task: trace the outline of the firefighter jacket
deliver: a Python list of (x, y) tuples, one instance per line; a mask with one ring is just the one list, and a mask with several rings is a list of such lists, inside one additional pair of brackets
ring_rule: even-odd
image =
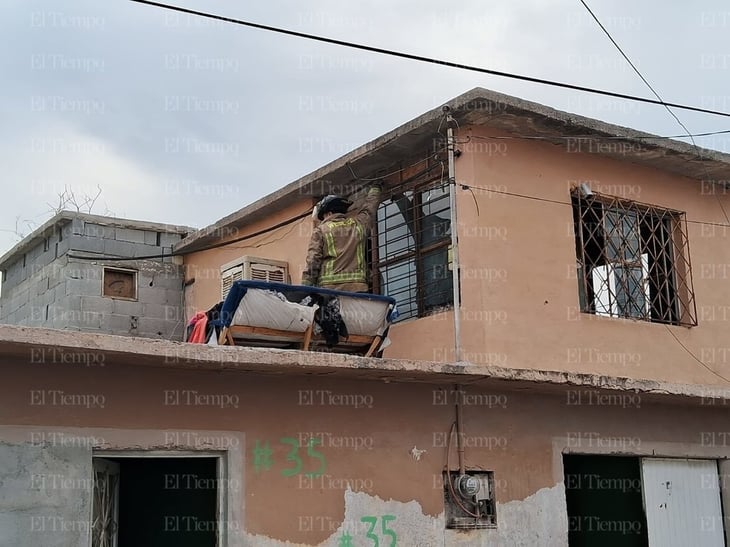
[(308, 250), (305, 269), (302, 274), (302, 284), (356, 292), (368, 292), (367, 275), (366, 240), (380, 201), (381, 187), (375, 186), (370, 188), (364, 202), (354, 215), (350, 210), (347, 214), (334, 214), (314, 228)]

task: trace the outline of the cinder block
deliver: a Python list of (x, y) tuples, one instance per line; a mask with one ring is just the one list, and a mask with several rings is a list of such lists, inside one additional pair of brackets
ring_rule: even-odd
[(99, 296), (87, 296), (81, 295), (81, 311), (84, 312), (88, 311), (109, 314), (111, 314), (113, 310), (113, 301), (111, 298)]
[(164, 289), (153, 286), (153, 287), (142, 285), (139, 289), (138, 300), (143, 303), (156, 304), (162, 305), (167, 304), (167, 289)]
[(143, 230), (136, 230), (125, 228), (116, 228), (116, 240), (119, 241), (144, 244), (145, 242), (145, 235)]
[(73, 236), (70, 241), (69, 245), (72, 250), (79, 251), (97, 253), (101, 254), (101, 253), (105, 252), (104, 240), (100, 238), (83, 236)]
[(111, 314), (123, 315), (128, 317), (133, 315), (138, 316), (142, 315), (143, 303), (138, 301), (133, 301), (112, 299), (112, 307)]
[(133, 332), (132, 325), (132, 321), (129, 315), (109, 314), (111, 315), (106, 315), (102, 324), (104, 329), (108, 329), (113, 334), (128, 335)]
[(174, 272), (162, 272), (155, 276), (153, 280), (153, 286), (159, 289), (170, 289), (176, 291), (176, 292), (181, 290), (184, 282), (183, 274), (180, 268), (180, 271)]
[(84, 221), (78, 218), (71, 219), (70, 228), (70, 234), (80, 235), (84, 235), (84, 228), (85, 224)]
[(75, 316), (76, 320), (72, 324), (79, 327), (84, 330), (94, 329), (95, 330), (101, 329), (102, 321), (104, 317), (102, 313), (91, 311), (83, 311)]
[(143, 311), (142, 316), (150, 318), (155, 318), (173, 322), (184, 321), (185, 318), (182, 307), (178, 305), (143, 304)]
[(103, 276), (103, 266), (84, 260), (75, 260), (69, 262), (63, 269), (64, 276), (67, 278), (96, 280), (101, 281)]
[(176, 324), (176, 321), (167, 321), (155, 318), (148, 318), (143, 316), (139, 318), (139, 335), (154, 338), (168, 338), (171, 336)]
[(183, 238), (180, 234), (162, 232), (160, 236), (160, 245), (164, 247), (172, 247)]
[(56, 242), (56, 247), (55, 256), (58, 257), (64, 256), (69, 249), (69, 240), (70, 239), (66, 238), (64, 240), (57, 243)]
[(100, 280), (86, 279), (75, 279), (71, 278), (66, 280), (66, 295), (72, 296), (75, 295), (101, 296), (101, 284)]
[(138, 246), (131, 242), (115, 240), (102, 240), (104, 244), (104, 253), (114, 256), (127, 258), (141, 255), (142, 253), (138, 251)]
[(115, 239), (116, 235), (116, 229), (112, 226), (108, 226), (92, 223), (86, 223), (84, 233), (87, 237), (106, 239)]
[(144, 241), (146, 245), (157, 246), (158, 244), (158, 232), (150, 231), (146, 230), (145, 232), (144, 230)]

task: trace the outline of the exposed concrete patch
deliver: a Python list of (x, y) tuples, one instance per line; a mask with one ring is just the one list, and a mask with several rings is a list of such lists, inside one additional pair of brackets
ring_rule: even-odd
[(91, 488), (91, 448), (60, 447), (49, 444), (36, 445), (26, 444), (17, 445), (0, 442), (0, 545), (19, 547), (64, 547), (74, 545), (90, 545)]
[(448, 530), (446, 545), (468, 545), (488, 547), (552, 547), (568, 545), (568, 520), (565, 499), (564, 484), (561, 482), (553, 487), (541, 489), (523, 500), (513, 501), (503, 504), (497, 504), (497, 529), (471, 532), (466, 534)]
[[(403, 502), (383, 499), (363, 492), (346, 491), (344, 496), (345, 516), (338, 529), (326, 540), (315, 547), (334, 547), (367, 545), (369, 540), (366, 535), (370, 529), (370, 523), (361, 521), (362, 517), (376, 517), (373, 533), (384, 547), (391, 544), (391, 538), (383, 534), (382, 517), (388, 514), (396, 518), (386, 522), (386, 527), (397, 535), (397, 545), (404, 547), (431, 547), (464, 546), (499, 547), (550, 547), (568, 545), (568, 525), (563, 482), (551, 488), (544, 488), (525, 499), (497, 505), (498, 529), (465, 531), (445, 530), (444, 513), (436, 517), (424, 515), (420, 504), (416, 501)], [(246, 535), (245, 545), (267, 547), (312, 547), (257, 535)], [(351, 536), (351, 544), (345, 541), (346, 536)]]

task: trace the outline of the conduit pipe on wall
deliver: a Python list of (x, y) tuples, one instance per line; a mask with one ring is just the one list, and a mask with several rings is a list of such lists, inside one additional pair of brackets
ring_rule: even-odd
[[(444, 106), (442, 110), (446, 118), (447, 130), (447, 150), (449, 194), (450, 204), (450, 218), (451, 232), (453, 295), (454, 309), (454, 362), (460, 362), (462, 358), (460, 308), (460, 275), (459, 262), (457, 208), (456, 198), (455, 161), (455, 149), (456, 145), (453, 126), (456, 122), (451, 114), (450, 107)], [(461, 388), (457, 383), (456, 388), (456, 412), (457, 446), (460, 476), (465, 474), (464, 453), (464, 437), (461, 402), (462, 393)]]
[(455, 387), (456, 397), (456, 418), (457, 446), (459, 470), (459, 475), (463, 476), (465, 473), (464, 455), (465, 451), (464, 444), (464, 437), (461, 398), (462, 400), (462, 393), (461, 386), (457, 384)]
[(460, 287), (457, 214), (456, 197), (455, 164), (455, 149), (456, 145), (453, 128), (455, 121), (451, 115), (449, 106), (444, 106), (442, 110), (445, 114), (447, 125), (448, 176), (450, 209), (451, 243), (454, 315), (454, 345), (455, 349), (454, 362), (461, 362), (461, 332), (460, 309)]

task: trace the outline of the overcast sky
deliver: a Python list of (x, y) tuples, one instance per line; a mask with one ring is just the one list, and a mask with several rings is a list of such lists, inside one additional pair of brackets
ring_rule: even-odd
[[(3, 0), (0, 10), (0, 55), (2, 67), (0, 149), (4, 195), (0, 203), (0, 253), (7, 251), (20, 237), (50, 217), (51, 206), (67, 186), (80, 196), (103, 190), (92, 213), (203, 227), (302, 176), (362, 144), (478, 85), (561, 109), (662, 135), (675, 135), (684, 132), (662, 107), (622, 101), (378, 55), (179, 14), (125, 0)], [(431, 0), (286, 1), (180, 0), (176, 5), (286, 28), (500, 70), (645, 96), (651, 95), (577, 0), (466, 0), (448, 4)], [(594, 12), (665, 100), (730, 112), (730, 8), (725, 0), (642, 0), (589, 0)], [(730, 118), (676, 111), (692, 133), (730, 129)], [(700, 146), (730, 152), (730, 135), (698, 138)]]

